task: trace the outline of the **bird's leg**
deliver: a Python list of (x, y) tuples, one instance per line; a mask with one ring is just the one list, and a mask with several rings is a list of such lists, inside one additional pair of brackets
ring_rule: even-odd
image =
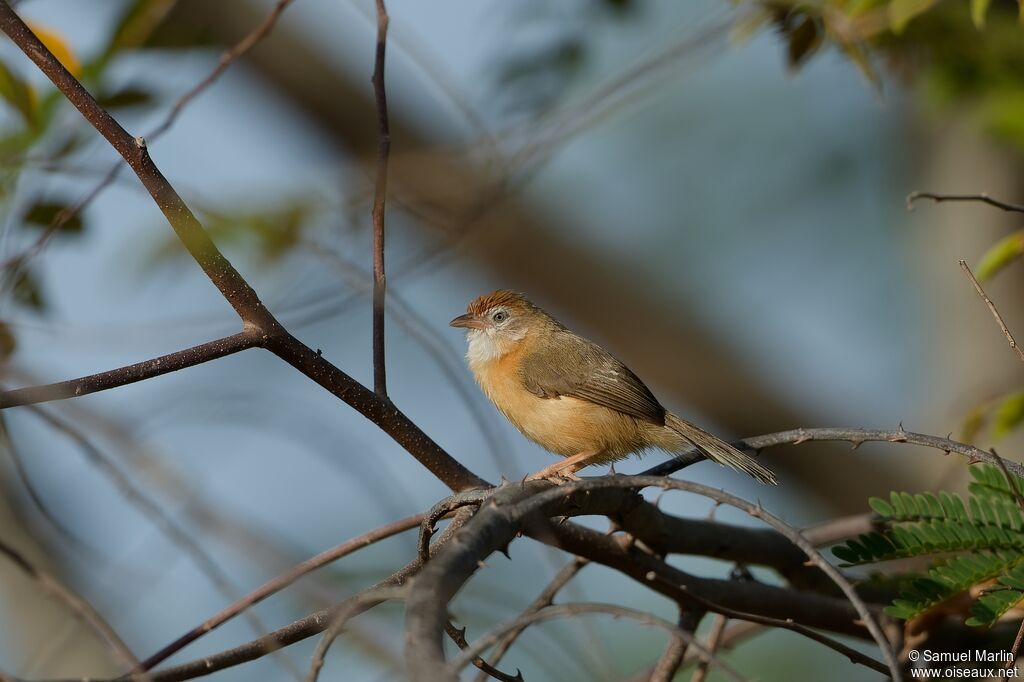
[(599, 451), (588, 450), (573, 455), (551, 465), (528, 476), (523, 480), (548, 480), (556, 482), (568, 479), (572, 480), (577, 478), (575, 472), (586, 466), (588, 461), (598, 455)]

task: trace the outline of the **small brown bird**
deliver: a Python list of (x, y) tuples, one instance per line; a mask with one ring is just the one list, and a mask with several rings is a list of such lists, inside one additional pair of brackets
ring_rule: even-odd
[(744, 472), (763, 483), (776, 484), (773, 473), (736, 448), (666, 410), (646, 386), (631, 370), (595, 343), (578, 336), (520, 294), (502, 289), (475, 299), (467, 308), (467, 313), (452, 320), (449, 325), (467, 329), (468, 347), (467, 360), (478, 384), (498, 409), (528, 438), (566, 459), (529, 476), (533, 479), (573, 478), (577, 470), (591, 464), (615, 462), (633, 453), (655, 448), (678, 454), (694, 446), (711, 460)]

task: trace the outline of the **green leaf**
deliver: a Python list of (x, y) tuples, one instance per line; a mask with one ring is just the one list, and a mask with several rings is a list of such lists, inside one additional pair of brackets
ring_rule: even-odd
[(908, 23), (915, 17), (930, 9), (936, 0), (892, 0), (888, 9), (890, 27), (894, 34), (898, 34), (902, 33)]
[(69, 215), (60, 226), (60, 232), (79, 234), (83, 228), (83, 224), (80, 213), (70, 217), (70, 208), (66, 203), (44, 200), (38, 200), (29, 207), (23, 219), (26, 224), (37, 226), (45, 229), (56, 223), (62, 215)]
[(995, 243), (982, 257), (977, 266), (976, 275), (979, 280), (983, 282), (991, 278), (1010, 263), (1024, 254), (1024, 229), (1010, 235)]
[(0, 96), (10, 105), (21, 114), (29, 128), (36, 126), (37, 121), (37, 104), (34, 92), (30, 86), (22, 80), (2, 62), (0, 62)]
[(881, 516), (887, 518), (892, 518), (895, 514), (895, 509), (887, 502), (881, 498), (873, 497), (869, 499), (869, 504), (872, 509)]
[(1024, 391), (1007, 396), (996, 409), (995, 413), (992, 433), (995, 439), (1001, 439), (1024, 421)]
[(984, 28), (986, 16), (990, 5), (990, 0), (971, 0), (970, 6), (971, 16), (973, 22), (976, 28), (980, 30)]

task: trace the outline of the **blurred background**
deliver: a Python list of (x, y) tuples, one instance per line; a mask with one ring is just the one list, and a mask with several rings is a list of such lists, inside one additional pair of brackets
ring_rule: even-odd
[[(485, 400), (463, 364), (464, 338), (446, 324), (481, 292), (515, 288), (625, 361), (671, 409), (728, 438), (806, 426), (898, 427), (939, 435), (954, 433), (1019, 459), (1022, 368), (956, 263), (974, 263), (1020, 226), (1019, 217), (977, 204), (904, 205), (911, 190), (989, 194), (1010, 201), (1024, 199), (1017, 181), (1024, 138), (1024, 54), (1013, 2), (993, 2), (979, 28), (963, 2), (922, 3), (921, 15), (846, 39), (787, 18), (786, 3), (628, 0), (390, 2), (387, 80), (393, 134), (388, 221), (388, 367), (391, 398), (433, 438), (485, 479), (516, 478), (550, 463), (552, 457), (521, 437)], [(370, 423), (267, 353), (253, 350), (167, 376), (68, 402), (4, 411), (0, 537), (89, 598), (140, 656), (146, 656), (286, 567), (372, 527), (429, 508), (445, 488)], [(275, 314), (297, 336), (361, 382), (370, 382), (370, 203), (377, 129), (370, 82), (375, 36), (372, 3), (361, 0), (295, 0), (266, 39), (185, 107), (165, 134), (149, 138), (152, 157)], [(234, 314), (181, 247), (133, 175), (125, 171), (90, 198), (116, 155), (7, 40), (0, 47), (4, 100), (0, 131), (3, 383), (9, 387), (57, 381), (143, 360), (236, 331)], [(266, 20), (271, 0), (21, 0), (16, 8), (132, 134), (149, 134), (216, 65), (221, 53)], [(764, 453), (785, 483), (773, 490), (704, 462), (686, 476), (737, 493), (801, 526), (865, 509), (867, 496), (962, 485), (964, 463), (912, 448), (807, 444)], [(0, 670), (22, 677), (101, 676), (120, 671), (104, 644), (14, 568), (0, 562)], [(632, 624), (595, 619), (542, 625), (528, 631), (502, 669), (521, 668), (527, 680), (622, 680), (657, 658), (664, 637)], [(408, 561), (416, 539), (408, 533), (320, 571), (177, 655), (176, 663), (225, 649), (349, 595)], [(480, 572), (453, 607), (471, 637), (518, 613), (567, 559), (522, 540)], [(359, 618), (331, 652), (324, 679), (396, 680), (402, 665), (401, 609), (384, 607)], [(865, 679), (839, 656), (791, 633), (772, 631), (725, 655), (741, 672), (766, 679)], [(673, 607), (614, 573), (588, 566), (568, 590), (570, 596), (619, 601), (675, 620)], [(290, 680), (307, 667), (315, 638), (216, 678)], [(1010, 328), (1024, 336), (1020, 266), (985, 281)], [(711, 505), (679, 495), (662, 502), (670, 512), (706, 517)], [(729, 565), (685, 558), (686, 571), (725, 576)], [(88, 197), (84, 211), (51, 234), (54, 216)], [(632, 473), (661, 459), (654, 455), (618, 468)], [(719, 509), (716, 518), (751, 523)]]

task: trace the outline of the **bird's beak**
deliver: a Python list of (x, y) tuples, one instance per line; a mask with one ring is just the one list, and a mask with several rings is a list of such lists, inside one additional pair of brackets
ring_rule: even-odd
[(487, 325), (485, 321), (471, 314), (465, 314), (457, 317), (450, 321), (449, 325), (453, 327), (460, 327), (470, 329), (484, 329)]

